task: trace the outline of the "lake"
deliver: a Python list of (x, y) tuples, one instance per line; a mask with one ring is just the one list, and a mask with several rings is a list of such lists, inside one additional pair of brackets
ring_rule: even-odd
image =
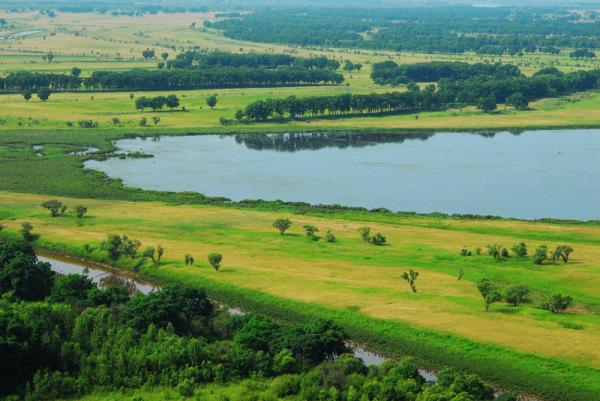
[(151, 154), (154, 158), (110, 158), (104, 161), (87, 161), (85, 167), (103, 171), (111, 177), (121, 179), (125, 185), (151, 190), (194, 191), (210, 196), (223, 196), (236, 201), (247, 199), (302, 201), (314, 204), (335, 204), (424, 213), (439, 212), (453, 214), (492, 215), (525, 219), (549, 218), (586, 220), (600, 219), (600, 130), (547, 130), (540, 131), (481, 133), (311, 134), (266, 134), (178, 136), (127, 139), (116, 142), (120, 153), (139, 152)]

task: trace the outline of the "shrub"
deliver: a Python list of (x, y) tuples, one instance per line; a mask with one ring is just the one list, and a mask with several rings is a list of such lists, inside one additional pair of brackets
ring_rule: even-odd
[(359, 227), (359, 232), (364, 243), (365, 242), (370, 242), (370, 227), (361, 227), (360, 229)]
[(517, 306), (523, 302), (527, 300), (527, 297), (529, 293), (529, 289), (525, 286), (512, 286), (507, 290), (506, 295), (506, 302), (514, 306)]
[(378, 233), (372, 237), (370, 242), (374, 245), (380, 246), (385, 244), (386, 242), (386, 237), (381, 234), (382, 233)]
[(292, 396), (298, 394), (300, 390), (300, 379), (295, 375), (288, 374), (277, 377), (272, 381), (271, 387), (274, 392), (276, 396), (281, 398), (286, 397)]
[(305, 229), (305, 233), (307, 238), (314, 241), (318, 241), (320, 238), (316, 233), (319, 231), (318, 228), (312, 225), (304, 225), (303, 228)]
[(335, 236), (331, 231), (332, 230), (327, 230), (326, 235), (325, 237), (327, 242), (332, 243), (336, 242), (337, 240)]
[(523, 242), (514, 245), (511, 249), (515, 255), (515, 256), (519, 258), (523, 258), (527, 256), (528, 253), (526, 244)]
[(534, 255), (533, 260), (536, 265), (542, 265), (543, 263), (548, 257), (547, 252), (548, 254), (548, 248), (546, 245), (542, 245), (538, 247), (537, 247)]
[(193, 382), (189, 379), (185, 379), (179, 383), (176, 388), (180, 395), (186, 397), (192, 397), (194, 394), (195, 386)]
[(81, 205), (77, 205), (75, 208), (75, 212), (77, 217), (80, 218), (84, 217), (88, 210), (87, 207)]
[(87, 120), (80, 120), (79, 119), (78, 124), (81, 128), (97, 128), (99, 125), (97, 121)]
[(472, 252), (465, 247), (463, 247), (460, 252), (460, 255), (464, 257), (467, 257), (472, 256)]

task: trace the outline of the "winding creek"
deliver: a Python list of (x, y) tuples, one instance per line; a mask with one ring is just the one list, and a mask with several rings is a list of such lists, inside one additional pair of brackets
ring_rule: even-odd
[[(49, 255), (42, 252), (38, 252), (38, 259), (51, 265), (52, 270), (60, 274), (81, 274), (86, 276), (96, 283), (101, 286), (108, 285), (118, 282), (127, 284), (132, 290), (136, 290), (146, 294), (159, 290), (159, 286), (153, 284), (125, 271), (118, 269), (110, 269), (94, 263), (85, 262), (72, 258)], [(367, 366), (383, 364), (387, 358), (372, 352), (357, 344), (349, 342), (348, 344), (353, 351), (354, 355), (362, 360)], [(229, 306), (219, 302), (213, 302), (219, 307), (225, 308), (230, 314), (237, 315), (242, 315), (246, 313), (243, 309), (236, 306)], [(420, 373), (427, 381), (435, 381), (436, 377), (434, 373), (427, 370), (421, 369)]]
[[(150, 283), (129, 272), (114, 268), (110, 268), (97, 264), (67, 257), (59, 257), (41, 252), (38, 252), (38, 260), (50, 263), (52, 270), (60, 274), (82, 274), (87, 276), (101, 286), (109, 285), (115, 282), (123, 283), (127, 284), (131, 288), (146, 294), (159, 290), (159, 286)], [(361, 345), (349, 341), (347, 345), (352, 349), (354, 356), (362, 360), (368, 366), (378, 366), (383, 364), (387, 359), (386, 357), (370, 351)], [(246, 313), (242, 308), (235, 306), (228, 306), (219, 302), (215, 302), (216, 306), (224, 308), (230, 313), (236, 315), (242, 315)], [(425, 369), (419, 369), (419, 372), (424, 379), (434, 383), (437, 379), (435, 372)], [(533, 398), (526, 398), (527, 401), (540, 401)], [(496, 396), (500, 395), (502, 391), (497, 391)]]
[(86, 168), (99, 170), (129, 186), (151, 190), (194, 191), (210, 196), (223, 196), (236, 201), (251, 199), (301, 201), (313, 204), (332, 204), (423, 213), (474, 214), (529, 219), (549, 218), (587, 220), (600, 219), (600, 189), (594, 184), (600, 181), (600, 131), (584, 129), (486, 133), (392, 133), (267, 134), (174, 136), (126, 139), (115, 142), (119, 154), (153, 155), (151, 158), (110, 158), (106, 160), (87, 160)]
[[(38, 260), (50, 263), (52, 270), (60, 274), (82, 274), (87, 276), (101, 286), (114, 283), (117, 280), (120, 284), (125, 283), (132, 288), (146, 294), (159, 290), (159, 286), (150, 283), (129, 272), (114, 268), (110, 268), (97, 264), (67, 257), (60, 257), (38, 252)], [(384, 356), (370, 351), (361, 345), (350, 341), (346, 344), (352, 349), (354, 356), (362, 360), (368, 366), (380, 366), (388, 359)], [(214, 302), (216, 306), (224, 308), (230, 313), (236, 315), (242, 315), (246, 313), (242, 308), (235, 306), (229, 306), (219, 302)], [(434, 382), (438, 379), (435, 372), (430, 370), (420, 368), (419, 372), (426, 381)], [(541, 401), (532, 397), (525, 397), (523, 401)], [(496, 390), (496, 396), (502, 395), (502, 390)]]

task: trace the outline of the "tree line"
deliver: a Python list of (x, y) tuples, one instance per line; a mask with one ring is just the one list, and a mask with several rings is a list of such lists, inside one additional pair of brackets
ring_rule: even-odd
[(274, 117), (281, 118), (303, 118), (307, 116), (315, 117), (329, 115), (362, 115), (389, 112), (410, 112), (420, 110), (434, 110), (442, 106), (434, 88), (430, 87), (422, 91), (417, 88), (408, 92), (396, 92), (381, 94), (347, 94), (328, 96), (317, 96), (302, 98), (293, 96), (283, 99), (276, 99), (258, 100), (248, 105), (243, 111), (239, 110), (236, 114), (236, 120), (263, 121)]
[(208, 89), (213, 88), (261, 87), (341, 84), (344, 80), (343, 75), (328, 69), (319, 69), (292, 67), (285, 67), (273, 70), (262, 68), (238, 67), (216, 67), (209, 69), (190, 69), (150, 70), (136, 69), (125, 71), (95, 71), (88, 77), (81, 77), (72, 75), (55, 73), (21, 72), (11, 73), (4, 77), (0, 77), (0, 91), (6, 93), (19, 93), (26, 90), (33, 91), (43, 87), (55, 92), (63, 92), (84, 90), (105, 91), (130, 90), (135, 91)]
[(385, 61), (380, 63), (374, 63), (372, 69), (371, 77), (375, 83), (382, 85), (394, 85), (405, 84), (411, 82), (436, 82), (443, 78), (448, 78), (456, 80), (462, 80), (478, 76), (493, 77), (517, 77), (522, 75), (520, 69), (515, 65), (498, 63), (492, 64), (480, 63), (472, 64), (460, 62), (436, 62), (405, 64), (400, 65), (392, 61)]
[(227, 67), (237, 67), (260, 68), (274, 69), (286, 66), (307, 69), (337, 69), (341, 66), (338, 61), (330, 59), (326, 57), (313, 57), (307, 58), (301, 57), (297, 57), (285, 54), (248, 53), (242, 54), (218, 51), (187, 51), (177, 55), (175, 59), (166, 64), (167, 67), (176, 68), (204, 68)]
[(271, 118), (295, 118), (343, 115), (365, 115), (383, 113), (400, 113), (436, 110), (456, 105), (474, 105), (486, 112), (493, 112), (499, 103), (507, 103), (518, 109), (527, 109), (530, 100), (568, 94), (597, 88), (600, 81), (600, 70), (578, 71), (565, 74), (554, 68), (546, 68), (530, 77), (521, 76), (517, 77), (491, 77), (479, 76), (463, 80), (456, 80), (448, 78), (439, 79), (437, 87), (431, 84), (422, 90), (413, 83), (409, 84), (407, 92), (393, 92), (381, 94), (349, 94), (300, 98), (292, 96), (285, 99), (269, 99), (255, 101), (236, 113), (236, 119), (240, 121), (265, 121)]

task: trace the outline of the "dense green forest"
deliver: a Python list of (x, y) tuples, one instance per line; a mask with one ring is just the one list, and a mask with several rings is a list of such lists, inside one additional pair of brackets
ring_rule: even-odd
[(575, 12), (565, 8), (440, 6), (436, 7), (408, 7), (363, 9), (359, 8), (320, 8), (259, 11), (239, 18), (224, 18), (215, 22), (207, 21), (205, 26), (224, 30), (224, 35), (232, 38), (270, 43), (274, 42), (301, 45), (347, 47), (404, 51), (460, 53), (470, 51), (485, 54), (517, 54), (523, 52), (536, 52), (557, 53), (561, 47), (578, 48), (599, 48), (600, 44), (598, 14), (594, 11)]
[[(203, 383), (230, 383), (246, 378), (273, 378), (270, 395), (262, 400), (285, 398), (298, 400), (347, 401), (370, 400), (465, 401), (494, 400), (494, 391), (474, 376), (446, 370), (440, 372), (437, 384), (426, 382), (411, 361), (389, 362), (378, 368), (367, 368), (362, 361), (348, 354), (347, 335), (334, 322), (318, 320), (302, 324), (281, 324), (260, 315), (250, 314), (235, 316), (213, 306), (202, 289), (172, 286), (145, 295), (137, 292), (121, 279), (113, 279), (110, 286), (101, 288), (84, 275), (56, 275), (48, 264), (38, 261), (30, 242), (10, 236), (2, 236), (0, 242), (0, 353), (3, 357), (0, 366), (0, 396), (12, 400), (50, 400), (106, 390), (152, 386), (167, 386), (176, 388), (182, 396), (192, 396), (195, 388)], [(502, 400), (517, 400), (512, 394), (503, 394)]]

